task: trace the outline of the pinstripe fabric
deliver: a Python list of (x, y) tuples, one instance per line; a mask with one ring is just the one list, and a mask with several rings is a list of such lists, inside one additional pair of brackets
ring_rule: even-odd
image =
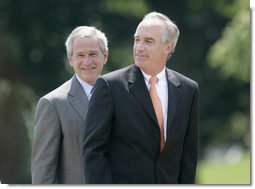
[(160, 131), (151, 99), (142, 74), (139, 68), (135, 64), (103, 76), (97, 80), (89, 105), (87, 117), (85, 124), (84, 143), (83, 154), (85, 165), (85, 179), (87, 183), (125, 183), (142, 184), (165, 183), (169, 184), (186, 183), (194, 183), (197, 160), (198, 144), (198, 87), (195, 82), (176, 72), (166, 69), (166, 74), (168, 82), (168, 97), (167, 137), (164, 149), (160, 153)]

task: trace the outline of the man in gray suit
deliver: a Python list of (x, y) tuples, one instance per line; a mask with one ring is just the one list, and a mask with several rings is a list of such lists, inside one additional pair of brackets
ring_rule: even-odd
[(59, 87), (46, 95), (39, 100), (36, 111), (35, 119), (34, 138), (32, 150), (32, 184), (51, 184), (55, 183), (64, 184), (80, 184), (85, 183), (84, 178), (84, 163), (82, 160), (82, 154), (84, 131), (84, 127), (91, 90), (96, 80), (99, 76), (103, 68), (107, 61), (108, 55), (108, 43), (105, 34), (93, 27), (81, 26), (74, 29), (65, 42), (68, 59), (75, 72), (74, 76), (69, 80)]
[(94, 91), (89, 104), (88, 112), (85, 127), (84, 147), (83, 152), (85, 164), (85, 178), (87, 183), (126, 183), (135, 184), (139, 183), (144, 184), (154, 183), (177, 184), (189, 184), (194, 183), (197, 162), (198, 144), (198, 84), (194, 81), (173, 70), (166, 68), (166, 62), (173, 52), (179, 36), (179, 31), (176, 25), (166, 16), (160, 13), (152, 12), (145, 16), (138, 26), (134, 36), (134, 46), (133, 50), (135, 62), (135, 65), (131, 65), (103, 76), (98, 79), (94, 87)]

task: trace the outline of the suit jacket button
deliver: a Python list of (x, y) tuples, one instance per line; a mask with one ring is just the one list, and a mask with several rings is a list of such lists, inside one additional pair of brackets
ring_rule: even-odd
[(155, 134), (154, 137), (155, 139), (159, 139), (159, 135), (157, 134)]

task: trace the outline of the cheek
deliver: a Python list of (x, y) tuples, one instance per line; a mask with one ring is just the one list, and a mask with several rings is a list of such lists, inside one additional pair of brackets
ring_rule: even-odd
[(153, 56), (155, 59), (159, 59), (163, 56), (163, 52), (160, 50), (157, 50), (153, 51)]
[(74, 63), (74, 60), (71, 58), (68, 59), (70, 65), (73, 67)]
[(96, 63), (98, 68), (99, 67), (100, 68), (101, 66), (102, 68), (105, 63), (106, 63), (107, 59), (103, 57), (104, 58), (96, 59), (95, 61), (95, 65)]
[(73, 67), (73, 69), (77, 69), (78, 65), (77, 62), (73, 61), (72, 61), (70, 62), (69, 62), (71, 67)]
[(104, 65), (104, 62), (102, 62), (98, 64), (97, 69), (97, 70), (99, 74), (102, 70)]

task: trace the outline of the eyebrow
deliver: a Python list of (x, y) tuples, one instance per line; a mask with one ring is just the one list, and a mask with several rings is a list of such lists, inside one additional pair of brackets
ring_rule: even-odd
[[(97, 54), (101, 51), (97, 50), (89, 50), (88, 53), (95, 53)], [(82, 51), (78, 51), (74, 53), (75, 55), (84, 54), (84, 52)]]
[(93, 53), (97, 53), (101, 51), (97, 50), (91, 50), (88, 52)]
[[(145, 37), (145, 40), (157, 41), (153, 38), (151, 37)], [(134, 38), (139, 38), (139, 36), (138, 35), (134, 35)]]

